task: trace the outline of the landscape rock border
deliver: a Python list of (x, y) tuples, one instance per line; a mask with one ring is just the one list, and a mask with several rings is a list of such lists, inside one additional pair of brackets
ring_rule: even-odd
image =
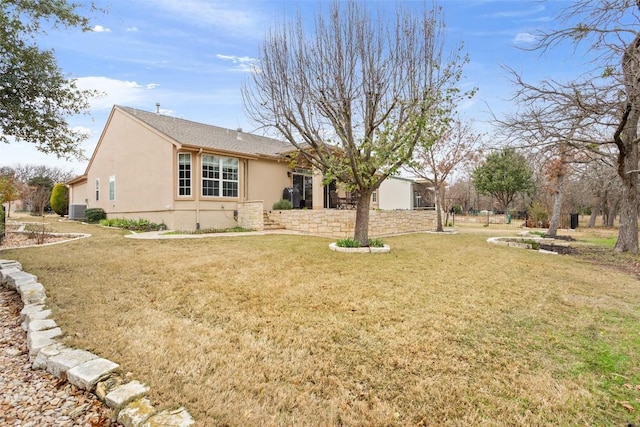
[[(10, 246), (2, 247), (2, 250), (17, 249), (31, 247), (41, 247), (64, 243), (75, 240), (79, 240), (85, 238), (91, 237), (91, 234), (85, 233), (66, 233), (46, 232), (45, 235), (62, 239), (51, 242), (38, 243), (26, 245)], [(22, 230), (18, 230), (16, 231), (7, 231), (6, 234), (25, 235), (31, 234), (32, 233)]]
[(52, 311), (45, 308), (46, 294), (44, 286), (37, 282), (37, 276), (23, 271), (21, 264), (17, 261), (0, 259), (0, 285), (15, 291), (19, 294), (24, 305), (20, 313), (21, 326), (27, 333), (27, 345), (32, 369), (41, 369), (79, 388), (93, 393), (108, 407), (112, 410), (114, 420), (126, 427), (146, 427), (161, 426), (184, 427), (192, 426), (195, 422), (186, 409), (182, 407), (175, 410), (157, 411), (146, 396), (150, 388), (134, 380), (129, 380), (118, 373), (119, 364), (86, 351), (68, 347), (56, 340), (63, 332), (50, 317)]
[[(487, 239), (487, 242), (493, 244), (512, 247), (533, 250), (533, 245), (529, 243), (523, 242), (513, 241), (516, 239), (525, 240), (531, 240), (540, 243), (546, 240), (541, 237), (537, 236), (529, 236), (525, 237), (492, 237)], [(547, 254), (558, 255), (558, 253), (553, 251), (542, 249), (536, 249), (537, 252)]]
[(390, 252), (390, 246), (385, 244), (383, 247), (361, 247), (357, 248), (347, 247), (340, 247), (334, 242), (329, 245), (330, 249), (337, 252), (350, 253), (386, 253)]

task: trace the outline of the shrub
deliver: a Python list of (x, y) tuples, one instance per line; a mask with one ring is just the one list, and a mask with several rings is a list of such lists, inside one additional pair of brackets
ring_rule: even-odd
[(275, 210), (289, 210), (293, 208), (292, 203), (291, 201), (285, 199), (281, 199), (273, 204), (272, 209)]
[(61, 216), (68, 214), (68, 193), (66, 185), (62, 183), (56, 183), (53, 187), (49, 201), (51, 209), (57, 214)]
[(540, 202), (536, 202), (528, 209), (528, 218), (526, 226), (533, 228), (537, 227), (540, 228), (549, 228), (549, 221), (548, 214), (545, 207)]
[(164, 223), (160, 224), (153, 223), (148, 220), (144, 219), (140, 219), (136, 220), (120, 218), (114, 218), (112, 219), (104, 219), (100, 220), (100, 225), (125, 229), (133, 231), (157, 231), (166, 230), (166, 226)]
[[(343, 238), (345, 239), (340, 239), (336, 242), (336, 246), (340, 247), (349, 248), (357, 248), (361, 247), (360, 242), (352, 238)], [(384, 242), (380, 239), (368, 239), (368, 247), (380, 247), (378, 248), (384, 247)]]
[(104, 219), (106, 219), (106, 212), (101, 208), (90, 208), (85, 210), (85, 219), (90, 223), (97, 223)]
[(208, 228), (196, 230), (178, 231), (174, 231), (166, 233), (170, 235), (191, 234), (204, 234), (225, 233), (248, 232), (256, 231), (253, 229), (244, 228), (239, 226), (235, 226), (228, 228), (221, 229), (215, 228)]
[(384, 242), (380, 239), (369, 239), (369, 241), (368, 242), (370, 247), (380, 247), (378, 248), (384, 247)]
[(336, 241), (336, 246), (340, 247), (351, 248), (357, 248), (361, 246), (359, 241), (352, 238), (343, 238), (345, 239), (340, 239)]

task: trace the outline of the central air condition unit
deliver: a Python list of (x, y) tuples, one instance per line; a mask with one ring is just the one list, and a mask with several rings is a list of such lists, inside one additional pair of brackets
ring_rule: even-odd
[(71, 220), (81, 220), (85, 219), (85, 215), (86, 205), (82, 204), (71, 204), (70, 206), (69, 204), (69, 209), (68, 218)]

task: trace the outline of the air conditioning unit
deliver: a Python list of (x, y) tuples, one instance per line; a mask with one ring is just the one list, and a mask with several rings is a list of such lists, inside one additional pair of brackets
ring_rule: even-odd
[(70, 204), (69, 206), (68, 219), (73, 220), (81, 220), (85, 219), (85, 215), (86, 205), (82, 204)]

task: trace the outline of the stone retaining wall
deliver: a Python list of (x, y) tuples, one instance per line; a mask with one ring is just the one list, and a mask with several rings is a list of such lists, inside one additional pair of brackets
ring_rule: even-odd
[(246, 202), (241, 202), (237, 204), (238, 213), (237, 220), (238, 226), (248, 229), (259, 231), (264, 230), (263, 211), (263, 201), (248, 201)]
[[(355, 210), (322, 209), (324, 210), (292, 210), (274, 211), (269, 214), (270, 219), (278, 223), (286, 229), (308, 233), (342, 238), (351, 236), (354, 231), (356, 214)], [(396, 234), (434, 230), (436, 222), (436, 215), (434, 210), (371, 210), (369, 221), (369, 235), (375, 237)]]

